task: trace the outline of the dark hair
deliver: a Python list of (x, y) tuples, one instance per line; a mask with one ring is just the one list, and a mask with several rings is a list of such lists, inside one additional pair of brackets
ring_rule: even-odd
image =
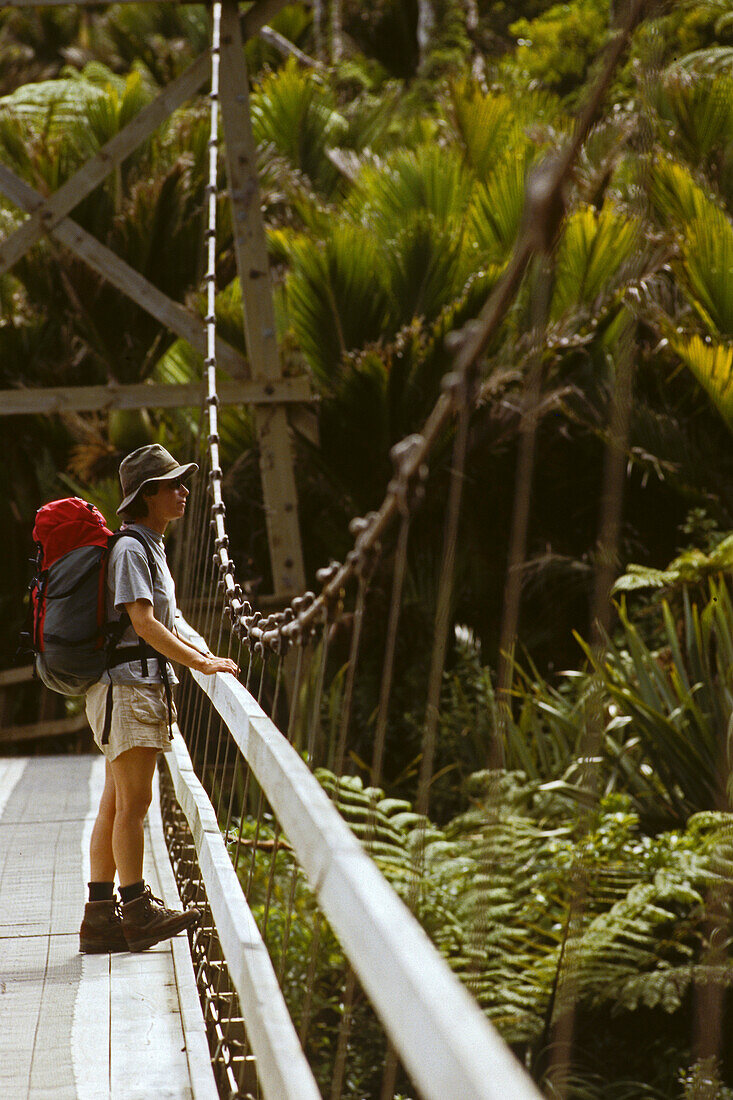
[(126, 522), (133, 522), (145, 518), (148, 514), (147, 499), (156, 495), (161, 484), (157, 481), (153, 481), (143, 486), (130, 503), (123, 513), (123, 517)]

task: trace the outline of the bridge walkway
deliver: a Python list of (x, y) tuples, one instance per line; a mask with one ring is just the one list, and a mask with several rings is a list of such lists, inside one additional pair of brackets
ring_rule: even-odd
[[(101, 755), (0, 758), (0, 1095), (7, 1100), (145, 1100), (213, 1100), (217, 1095), (186, 935), (139, 954), (80, 955), (77, 936), (88, 882), (88, 843), (105, 772)], [(163, 836), (157, 787), (147, 823), (145, 879), (168, 905), (180, 904)]]

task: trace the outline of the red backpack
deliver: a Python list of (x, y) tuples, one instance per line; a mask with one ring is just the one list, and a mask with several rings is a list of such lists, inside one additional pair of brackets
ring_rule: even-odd
[(112, 545), (121, 537), (133, 537), (144, 547), (153, 579), (156, 567), (150, 551), (139, 533), (125, 529), (113, 533), (96, 507), (76, 497), (53, 501), (43, 506), (37, 513), (33, 536), (37, 549), (36, 572), (30, 586), (31, 624), (30, 641), (39, 678), (51, 689), (66, 695), (82, 695), (113, 665), (133, 659), (145, 651), (144, 642), (135, 647), (117, 648), (120, 638), (130, 624), (125, 614), (119, 622), (111, 623), (106, 618), (106, 584), (108, 556)]

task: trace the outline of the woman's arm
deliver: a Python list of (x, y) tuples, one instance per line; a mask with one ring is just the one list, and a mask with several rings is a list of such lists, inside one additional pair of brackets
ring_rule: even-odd
[(237, 671), (236, 663), (230, 659), (206, 655), (193, 648), (175, 635), (154, 617), (152, 604), (147, 599), (139, 599), (125, 606), (136, 634), (166, 658), (207, 675), (212, 675), (218, 672), (229, 672), (236, 675)]

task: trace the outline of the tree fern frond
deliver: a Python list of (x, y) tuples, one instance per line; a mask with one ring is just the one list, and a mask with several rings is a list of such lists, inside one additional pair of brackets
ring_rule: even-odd
[(30, 132), (47, 135), (52, 141), (59, 141), (83, 127), (87, 106), (107, 96), (104, 90), (90, 83), (76, 79), (58, 79), (23, 85), (14, 92), (0, 99), (0, 116), (14, 118), (25, 125)]
[(673, 73), (678, 69), (693, 73), (728, 73), (733, 66), (733, 46), (712, 46), (690, 52), (677, 60), (669, 69)]

